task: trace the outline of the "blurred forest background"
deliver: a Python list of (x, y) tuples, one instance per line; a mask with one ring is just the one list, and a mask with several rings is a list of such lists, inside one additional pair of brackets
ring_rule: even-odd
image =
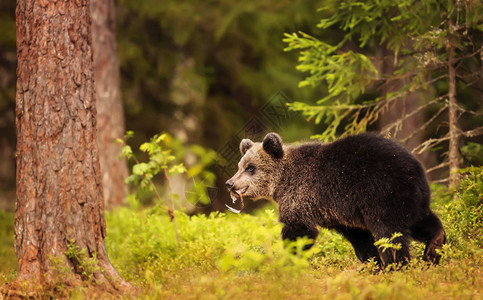
[[(173, 137), (172, 147), (187, 148), (194, 152), (195, 162), (190, 161), (190, 155), (184, 155), (187, 167), (194, 166), (212, 148), (219, 156), (201, 166), (217, 176), (208, 176), (212, 188), (210, 198), (224, 199), (219, 203), (204, 202), (208, 210), (223, 209), (227, 197), (223, 184), (233, 170), (233, 164), (238, 158), (238, 140), (243, 137), (259, 139), (268, 131), (278, 131), (286, 142), (305, 140), (324, 131), (328, 125), (323, 122), (311, 122), (310, 115), (289, 111), (287, 103), (299, 102), (314, 104), (328, 95), (327, 84), (323, 82), (305, 87), (298, 86), (307, 75), (296, 69), (300, 53), (285, 50), (288, 41), (283, 41), (285, 33), (303, 32), (327, 43), (337, 44), (346, 33), (341, 27), (334, 26), (325, 28), (317, 25), (321, 19), (331, 17), (338, 1), (291, 1), (285, 0), (237, 1), (193, 1), (117, 0), (115, 10), (115, 25), (119, 53), (104, 53), (119, 58), (120, 70), (120, 82), (126, 129), (135, 132), (129, 143), (134, 150), (154, 135), (165, 131)], [(15, 0), (1, 0), (0, 8), (0, 209), (12, 211), (15, 199), (15, 105), (16, 59)], [(406, 119), (399, 129), (399, 137), (412, 137), (404, 143), (412, 150), (428, 138), (440, 137), (448, 133), (447, 112), (438, 113), (441, 107), (428, 106)], [(482, 126), (482, 101), (481, 68), (474, 84), (459, 83), (457, 99), (462, 111), (459, 115), (459, 126), (464, 131)], [(363, 45), (350, 41), (343, 48), (362, 52), (373, 59), (379, 71), (390, 74), (394, 55), (386, 44), (369, 40)], [(367, 125), (367, 130), (379, 131), (411, 109), (404, 99), (399, 104), (391, 106), (381, 113), (380, 119)], [(460, 149), (466, 149), (461, 159), (462, 165), (481, 164), (481, 135), (461, 140)], [(443, 80), (422, 92), (415, 92), (408, 96), (417, 107), (442, 94), (441, 90), (448, 90), (448, 81)], [(430, 151), (417, 155), (427, 169), (442, 163), (447, 147), (447, 141)], [(362, 103), (366, 100), (388, 92), (391, 88), (386, 85), (372, 84), (356, 98), (355, 103)], [(436, 169), (428, 175), (433, 181), (448, 177), (448, 170)], [(215, 167), (216, 160), (230, 160), (231, 168)], [(410, 135), (422, 125), (424, 129), (416, 135)], [(322, 5), (330, 8), (323, 11), (317, 11)], [(188, 148), (199, 144), (203, 148)], [(386, 57), (391, 57), (391, 62), (387, 63)], [(432, 119), (432, 124), (425, 126)]]

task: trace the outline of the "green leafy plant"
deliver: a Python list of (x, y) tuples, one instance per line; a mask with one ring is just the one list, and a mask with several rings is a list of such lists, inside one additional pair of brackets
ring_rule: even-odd
[[(182, 143), (177, 139), (166, 133), (159, 134), (152, 137), (149, 142), (143, 143), (139, 148), (140, 151), (148, 155), (147, 162), (141, 162), (136, 156), (127, 142), (135, 134), (131, 131), (127, 131), (124, 140), (118, 140), (119, 143), (123, 144), (122, 155), (134, 162), (132, 169), (132, 174), (126, 179), (126, 183), (133, 184), (137, 187), (137, 195), (147, 192), (154, 192), (158, 200), (162, 203), (162, 198), (153, 180), (155, 176), (161, 173), (162, 177), (166, 180), (170, 189), (170, 197), (179, 198), (180, 195), (172, 192), (170, 180), (171, 176), (182, 175), (186, 184), (184, 194), (187, 201), (193, 205), (200, 203), (205, 205), (210, 203), (206, 188), (209, 186), (213, 186), (216, 178), (213, 172), (209, 169), (218, 158), (216, 152), (210, 149), (197, 145), (186, 145)], [(171, 207), (175, 203), (171, 201)]]
[(399, 243), (395, 243), (394, 240), (399, 237), (403, 237), (402, 233), (398, 232), (394, 232), (390, 238), (385, 237), (380, 239), (374, 243), (374, 245), (382, 249), (383, 253), (384, 252), (388, 249), (392, 249), (396, 250), (396, 251), (401, 249), (401, 244)]
[[(86, 248), (82, 248), (77, 245), (74, 240), (69, 240), (65, 254), (68, 258), (74, 262), (75, 268), (79, 268), (81, 274), (86, 280), (92, 284), (95, 284), (95, 273), (102, 272), (102, 270), (99, 266), (96, 253), (93, 253), (91, 258), (88, 254)], [(61, 273), (66, 271), (65, 267), (60, 268)], [(55, 258), (54, 261), (56, 263), (60, 263)]]
[(464, 249), (468, 243), (483, 244), (483, 168), (472, 166), (458, 171), (462, 176), (460, 186), (456, 191), (456, 199), (445, 205), (443, 210), (444, 218), (444, 225), (448, 233), (449, 239), (454, 242), (454, 246)]
[[(379, 248), (382, 249), (382, 252), (386, 252), (388, 249), (394, 260), (396, 260), (396, 252), (401, 249), (402, 245), (399, 243), (395, 242), (396, 239), (403, 236), (403, 234), (399, 232), (394, 232), (390, 238), (386, 237), (380, 239), (375, 242), (374, 245)], [(389, 264), (391, 265), (386, 266), (386, 270), (390, 270), (399, 268), (398, 267), (398, 266), (394, 264)]]
[(120, 143), (124, 145), (122, 149), (122, 155), (135, 162), (132, 168), (132, 174), (126, 179), (126, 183), (133, 183), (141, 189), (147, 189), (156, 192), (160, 200), (161, 198), (152, 180), (154, 176), (161, 172), (166, 176), (168, 174), (178, 174), (186, 172), (186, 169), (183, 164), (175, 161), (176, 157), (171, 154), (171, 149), (167, 149), (162, 145), (168, 135), (165, 133), (153, 136), (150, 141), (142, 144), (138, 149), (148, 154), (148, 163), (141, 162), (137, 159), (129, 145), (124, 143), (135, 134), (131, 131), (128, 131), (125, 136), (125, 141), (120, 139), (116, 140)]
[[(186, 196), (187, 200), (195, 205), (199, 202), (206, 204), (210, 202), (206, 189), (208, 185), (214, 185), (215, 175), (208, 169), (217, 157), (215, 152), (197, 145), (185, 146), (178, 140), (166, 133), (155, 135), (149, 141), (140, 145), (139, 150), (147, 155), (147, 162), (140, 161), (133, 152), (131, 147), (125, 142), (134, 136), (133, 131), (128, 131), (125, 136), (124, 140), (118, 139), (119, 143), (123, 144), (122, 155), (134, 162), (132, 169), (132, 173), (126, 180), (126, 184), (134, 184), (137, 188), (137, 195), (146, 191), (154, 193), (158, 201), (157, 207), (153, 210), (166, 210), (174, 224), (178, 248), (180, 243), (179, 239), (178, 226), (175, 216), (176, 205), (175, 200), (181, 197), (174, 192), (171, 176), (186, 174), (185, 181), (191, 184), (190, 191), (183, 191)], [(160, 174), (167, 184), (169, 203), (165, 206), (163, 205), (164, 201), (153, 179)], [(188, 156), (192, 157), (189, 168), (185, 166), (184, 159)], [(131, 203), (136, 201), (131, 198)]]
[[(49, 260), (52, 266), (51, 270), (53, 271), (52, 277), (53, 281), (52, 284), (55, 288), (59, 292), (63, 293), (65, 288), (65, 283), (68, 279), (73, 273), (72, 268), (67, 265), (66, 262), (65, 256), (60, 255), (58, 256), (49, 256)], [(88, 282), (91, 282), (92, 277)]]
[[(135, 161), (135, 163), (132, 168), (132, 174), (126, 179), (126, 183), (134, 183), (142, 190), (146, 190), (154, 191), (161, 205), (162, 201), (162, 198), (152, 180), (158, 173), (163, 172), (164, 177), (168, 183), (171, 207), (168, 212), (173, 221), (176, 234), (177, 246), (179, 247), (179, 240), (177, 224), (174, 214), (175, 206), (173, 197), (171, 181), (170, 182), (169, 174), (178, 174), (186, 172), (186, 169), (182, 163), (175, 163), (176, 156), (171, 155), (171, 149), (164, 148), (163, 141), (169, 136), (165, 133), (153, 136), (149, 142), (144, 143), (138, 148), (142, 151), (148, 154), (148, 163), (140, 162), (133, 153), (131, 147), (124, 143), (126, 142), (118, 138), (117, 142), (124, 144), (122, 151), (122, 155)], [(133, 131), (128, 131), (125, 136), (126, 141), (134, 135)]]

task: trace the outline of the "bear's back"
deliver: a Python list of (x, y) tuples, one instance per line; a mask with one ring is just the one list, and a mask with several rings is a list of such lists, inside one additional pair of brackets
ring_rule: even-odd
[(292, 186), (291, 190), (304, 191), (310, 191), (310, 195), (302, 195), (317, 201), (328, 201), (335, 205), (364, 206), (381, 205), (383, 209), (409, 209), (414, 206), (429, 207), (429, 189), (422, 166), (410, 153), (397, 143), (389, 139), (370, 133), (365, 133), (343, 138), (334, 142), (325, 144), (313, 142), (306, 143), (296, 146), (288, 147), (285, 171), (286, 175), (282, 181), (282, 185)]
[(387, 176), (389, 175), (393, 178), (397, 178), (401, 175), (412, 177), (417, 177), (424, 176), (424, 171), (420, 163), (409, 152), (396, 142), (378, 135), (370, 133), (365, 133), (346, 137), (329, 144), (325, 145), (322, 155), (322, 161), (326, 164), (335, 164), (334, 167), (338, 167), (344, 169), (352, 170), (356, 173), (363, 174), (369, 172), (378, 172)]
[(295, 166), (323, 168), (327, 171), (327, 167), (352, 168), (356, 170), (367, 168), (372, 169), (381, 169), (388, 171), (395, 169), (399, 172), (402, 170), (413, 171), (418, 173), (423, 172), (421, 165), (407, 150), (394, 141), (372, 133), (364, 133), (356, 135), (349, 136), (330, 143), (309, 142), (294, 146), (288, 147), (288, 156), (287, 161)]

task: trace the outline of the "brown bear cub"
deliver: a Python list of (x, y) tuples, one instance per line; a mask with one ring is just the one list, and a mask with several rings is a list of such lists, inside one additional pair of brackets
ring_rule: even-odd
[[(243, 157), (238, 164), (239, 170), (226, 184), (235, 199), (249, 198), (253, 199), (266, 198), (274, 200), (279, 205), (279, 221), (284, 224), (281, 238), (292, 240), (305, 236), (314, 240), (318, 234), (317, 226), (333, 229), (342, 234), (352, 245), (359, 260), (363, 262), (373, 259), (383, 266), (393, 263), (406, 263), (410, 258), (408, 245), (411, 238), (426, 243), (423, 259), (433, 263), (439, 263), (440, 257), (436, 250), (441, 248), (446, 239), (440, 219), (430, 210), (430, 190), (421, 164), (407, 151), (395, 142), (377, 135), (367, 133), (346, 137), (331, 143), (308, 142), (297, 145), (284, 145), (279, 135), (275, 133), (268, 133), (262, 143), (255, 143), (248, 139), (241, 140), (240, 149)], [(397, 251), (390, 249), (383, 251), (374, 245), (375, 241), (385, 237), (391, 237), (396, 231), (404, 234), (393, 242), (401, 244), (401, 249)]]

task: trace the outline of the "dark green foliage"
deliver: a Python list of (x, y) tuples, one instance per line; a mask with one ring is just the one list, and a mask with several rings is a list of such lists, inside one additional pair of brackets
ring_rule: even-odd
[(471, 165), (475, 165), (479, 166), (483, 165), (483, 145), (478, 143), (469, 142), (467, 145), (463, 146), (460, 150), (462, 155), (467, 162)]
[[(320, 1), (265, 0), (261, 1), (191, 1), (121, 0), (116, 2), (118, 53), (120, 59), (123, 99), (127, 128), (136, 132), (136, 136), (133, 140), (133, 150), (158, 132), (169, 132), (184, 142), (198, 144), (215, 149), (221, 148), (276, 92), (282, 91), (291, 99), (312, 99), (321, 90), (301, 90), (296, 87), (302, 76), (292, 67), (295, 54), (289, 55), (283, 52), (282, 33), (300, 28), (312, 33), (311, 25), (319, 20), (315, 13)], [(15, 189), (14, 155), (15, 141), (15, 125), (14, 119), (16, 66), (15, 43), (15, 0), (1, 0), (0, 9), (0, 131), (5, 134), (0, 141), (2, 161), (8, 161), (0, 171), (0, 188)], [(291, 139), (310, 136), (312, 125), (299, 118), (285, 123), (284, 130)]]
[[(299, 50), (299, 64), (296, 69), (306, 73), (306, 79), (300, 82), (300, 86), (315, 86), (325, 82), (328, 87), (328, 95), (321, 99), (315, 107), (298, 101), (290, 105), (293, 110), (300, 111), (309, 119), (314, 119), (316, 123), (323, 121), (328, 125), (318, 137), (325, 140), (335, 139), (339, 134), (345, 135), (364, 131), (377, 120), (380, 114), (396, 100), (416, 91), (435, 92), (434, 100), (425, 100), (418, 109), (423, 109), (431, 104), (442, 103), (448, 96), (448, 76), (447, 65), (449, 45), (454, 48), (457, 65), (455, 67), (459, 81), (458, 91), (467, 94), (458, 100), (473, 106), (475, 111), (481, 110), (481, 103), (475, 106), (471, 104), (478, 99), (478, 83), (482, 83), (481, 70), (481, 45), (483, 33), (482, 21), (483, 7), (480, 1), (451, 1), (443, 2), (434, 0), (370, 1), (344, 0), (326, 2), (322, 11), (324, 17), (317, 26), (323, 30), (336, 27), (345, 33), (340, 39), (328, 42), (326, 37), (317, 38), (302, 32), (287, 34), (284, 40), (287, 44), (286, 50)], [(361, 97), (367, 89), (382, 88), (393, 82), (402, 82), (401, 87), (394, 91), (372, 96), (362, 102)], [(390, 74), (381, 73), (376, 66), (392, 60), (393, 67)], [(388, 57), (380, 57), (378, 49), (384, 48), (393, 53)], [(396, 120), (394, 127), (400, 126), (401, 120)]]
[(470, 167), (459, 171), (463, 176), (459, 189), (457, 191), (457, 197), (452, 201), (444, 206), (443, 214), (445, 217), (445, 227), (448, 231), (448, 235), (451, 243), (460, 251), (464, 252), (468, 249), (473, 249), (467, 245), (479, 245), (479, 250), (474, 254), (482, 252), (481, 244), (483, 245), (483, 167)]
[[(165, 1), (161, 2), (153, 0), (144, 1), (122, 0), (118, 2), (118, 20), (119, 54), (121, 63), (128, 127), (138, 133), (139, 143), (159, 131), (184, 132), (190, 141), (215, 148), (220, 147), (237, 131), (278, 91), (283, 91), (291, 99), (311, 99), (318, 90), (297, 90), (297, 84), (302, 77), (293, 68), (294, 55), (283, 53), (283, 32), (303, 28), (311, 33), (310, 27), (318, 18), (314, 12), (320, 3), (316, 1), (297, 2), (286, 0), (275, 2), (271, 0), (255, 1)], [(185, 127), (185, 123), (196, 122), (196, 131)]]
[[(3, 1), (0, 5), (0, 76), (2, 79), (0, 82), (0, 113), (3, 113), (9, 107), (13, 107), (15, 98), (15, 72), (10, 73), (11, 70), (15, 71), (16, 34), (15, 19), (15, 1)], [(1, 128), (5, 126), (5, 124), (0, 124)]]

